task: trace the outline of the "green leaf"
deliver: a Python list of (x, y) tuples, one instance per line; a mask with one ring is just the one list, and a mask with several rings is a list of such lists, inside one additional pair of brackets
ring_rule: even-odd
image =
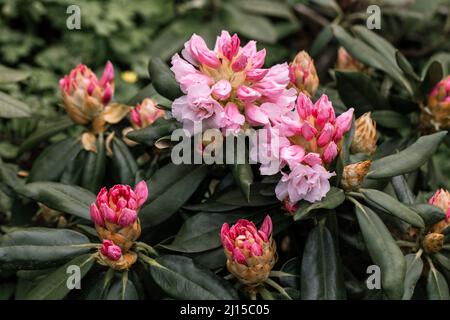
[(411, 123), (408, 117), (403, 114), (390, 110), (381, 110), (377, 111), (372, 111), (372, 118), (376, 121), (377, 125), (379, 125), (386, 128), (397, 129), (403, 128), (407, 128), (411, 127)]
[(104, 300), (138, 300), (139, 298), (136, 288), (132, 281), (125, 279), (117, 279), (112, 284), (107, 293)]
[(31, 170), (27, 179), (28, 182), (45, 181), (58, 181), (67, 165), (82, 149), (82, 147), (79, 141), (72, 138), (67, 138), (48, 147), (44, 150), (34, 162)]
[(422, 80), (422, 82), (420, 88), (421, 91), (423, 96), (426, 97), (428, 96), (432, 89), (444, 76), (444, 68), (440, 62), (435, 60), (434, 60), (426, 67)]
[(65, 117), (61, 119), (59, 119), (57, 123), (53, 123), (35, 132), (28, 137), (20, 146), (19, 153), (22, 153), (29, 150), (39, 143), (75, 125), (69, 118)]
[(434, 224), (445, 219), (445, 213), (439, 208), (433, 205), (427, 204), (415, 204), (410, 207), (419, 214), (423, 220), (426, 226), (429, 226)]
[(96, 193), (100, 190), (103, 179), (105, 175), (106, 155), (106, 150), (104, 142), (104, 138), (103, 134), (100, 134), (97, 139), (97, 153), (93, 152), (89, 152), (84, 166), (84, 169), (81, 180), (81, 185), (86, 189), (94, 193)]
[(397, 245), (381, 219), (369, 208), (358, 203), (355, 207), (355, 211), (364, 240), (370, 255), (374, 263), (380, 267), (381, 273), (382, 289), (390, 299), (399, 299), (403, 296), (404, 288), (404, 281), (406, 269), (406, 264), (403, 254)]
[(285, 3), (277, 2), (266, 0), (248, 0), (244, 1), (234, 0), (232, 2), (235, 6), (244, 10), (250, 13), (253, 13), (259, 15), (265, 15), (273, 17), (289, 19), (290, 20), (295, 20), (295, 17), (292, 12), (289, 6)]
[(253, 182), (253, 174), (252, 169), (250, 164), (235, 164), (231, 166), (231, 170), (236, 183), (237, 183), (243, 193), (248, 202), (250, 199), (251, 186)]
[(410, 224), (415, 227), (420, 228), (424, 228), (425, 226), (423, 219), (416, 212), (386, 193), (373, 189), (360, 189), (360, 191), (364, 196), (369, 205), (371, 205)]
[(314, 57), (318, 56), (326, 46), (332, 39), (333, 37), (333, 33), (330, 27), (326, 25), (316, 37), (309, 51), (310, 55)]
[(379, 179), (388, 178), (414, 171), (424, 164), (436, 151), (443, 138), (444, 138), (447, 132), (446, 131), (442, 131), (433, 134), (420, 137), (416, 142), (400, 152), (373, 161), (367, 177), (371, 179)]
[(160, 58), (154, 57), (149, 61), (149, 73), (152, 80), (152, 83), (157, 92), (166, 98), (173, 100), (183, 95), (180, 89), (180, 87), (174, 76), (172, 72), (166, 64)]
[(225, 10), (226, 16), (226, 20), (230, 30), (237, 32), (241, 34), (250, 39), (254, 39), (258, 41), (266, 42), (270, 44), (274, 44), (277, 40), (277, 32), (275, 28), (270, 21), (270, 20), (264, 17), (247, 13), (242, 12), (241, 8), (238, 7), (230, 3), (223, 3), (223, 7)]
[(399, 200), (400, 201), (406, 204), (410, 205), (414, 204), (415, 200), (415, 196), (414, 195), (410, 189), (408, 184), (406, 180), (403, 175), (398, 175), (400, 176), (396, 176), (391, 179), (391, 183), (394, 189), (396, 195)]
[(34, 200), (42, 203), (50, 208), (61, 212), (75, 215), (82, 218), (90, 220), (89, 208), (91, 204), (95, 202), (96, 196), (89, 191), (80, 187), (53, 182), (35, 182), (27, 184), (22, 188), (20, 193)]
[(248, 217), (251, 214), (239, 213), (234, 214), (226, 213), (207, 213), (201, 212), (186, 220), (173, 241), (170, 245), (164, 245), (163, 247), (171, 250), (188, 253), (192, 253), (201, 252), (217, 248), (221, 246), (220, 231), (222, 226), (225, 222), (232, 223), (239, 219)]
[(435, 266), (430, 266), (430, 270), (428, 274), (427, 283), (427, 288), (428, 298), (431, 300), (450, 300), (450, 295), (448, 286), (445, 278), (438, 270), (433, 267)]
[(413, 68), (409, 62), (401, 52), (397, 50), (395, 50), (395, 56), (396, 62), (399, 67), (404, 73), (406, 75), (410, 78), (410, 80), (416, 81), (420, 81), (420, 77), (416, 74)]
[(159, 118), (150, 126), (142, 129), (130, 131), (127, 135), (127, 138), (136, 142), (149, 146), (153, 146), (154, 144), (159, 138), (170, 135), (175, 129), (180, 128), (180, 123), (174, 119), (169, 119)]
[(366, 65), (383, 71), (407, 89), (410, 96), (413, 96), (413, 89), (410, 83), (404, 78), (403, 73), (396, 64), (395, 57), (395, 49), (386, 40), (364, 27), (360, 26), (353, 27), (352, 29), (362, 40), (351, 36), (341, 27), (336, 25), (332, 27), (335, 36), (339, 42), (349, 53), (354, 58)]
[(254, 183), (250, 189), (250, 196), (249, 201), (244, 197), (240, 188), (230, 188), (219, 194), (214, 196), (213, 200), (220, 203), (232, 206), (247, 207), (255, 207), (264, 206), (272, 204), (279, 203), (279, 201), (276, 197), (272, 196), (263, 196)]
[(135, 179), (138, 168), (136, 161), (128, 148), (124, 142), (117, 138), (113, 138), (113, 152), (112, 159), (114, 170), (120, 183), (129, 185), (133, 186), (135, 183)]
[(82, 234), (71, 230), (63, 229), (37, 228), (30, 228), (11, 232), (3, 236), (0, 243), (0, 269), (8, 270), (9, 269), (23, 269), (44, 268), (57, 265), (81, 254), (88, 252), (91, 247), (82, 245), (89, 244), (89, 239)]
[(386, 100), (381, 95), (375, 86), (372, 79), (371, 79), (365, 74), (358, 72), (339, 71), (337, 69), (335, 72), (337, 84), (337, 88), (340, 97), (346, 106), (355, 108), (357, 116), (374, 109), (385, 109), (389, 107)]
[(20, 118), (27, 117), (31, 116), (31, 111), (28, 105), (0, 91), (0, 118)]
[(149, 265), (151, 274), (155, 282), (170, 296), (175, 299), (202, 300), (225, 300), (238, 299), (237, 292), (227, 283), (210, 271), (196, 265), (189, 257), (167, 255), (159, 257)]
[(422, 273), (423, 269), (423, 262), (421, 258), (421, 254), (408, 254), (405, 256), (406, 266), (406, 270), (404, 286), (404, 292), (402, 300), (410, 300), (414, 293), (415, 288), (416, 284), (420, 277)]
[(30, 76), (30, 72), (28, 71), (20, 70), (9, 68), (3, 65), (0, 65), (0, 84), (10, 83), (14, 83), (22, 81), (26, 79)]
[(333, 300), (346, 299), (345, 287), (341, 280), (338, 270), (338, 258), (336, 254), (335, 247), (331, 234), (326, 227), (322, 225), (318, 225), (310, 232), (306, 241), (301, 266), (301, 297), (305, 300)]
[(81, 280), (89, 271), (93, 265), (95, 260), (92, 254), (86, 254), (77, 257), (67, 263), (50, 274), (38, 283), (36, 287), (31, 290), (26, 297), (27, 300), (59, 300), (64, 298), (70, 291), (68, 284), (69, 278), (71, 274), (66, 272), (70, 266), (79, 266), (81, 273)]
[(321, 200), (312, 204), (308, 202), (304, 201), (300, 203), (297, 210), (294, 215), (294, 221), (300, 220), (305, 218), (309, 212), (319, 209), (333, 209), (339, 206), (345, 199), (345, 195), (343, 190), (335, 187), (331, 187), (325, 197)]
[(180, 208), (185, 204), (185, 202), (189, 199), (206, 176), (209, 170), (207, 166), (181, 165), (177, 165), (170, 163), (156, 172), (147, 183), (149, 190), (149, 198), (146, 205), (140, 210), (140, 218), (143, 227), (149, 227), (157, 225), (170, 217)]

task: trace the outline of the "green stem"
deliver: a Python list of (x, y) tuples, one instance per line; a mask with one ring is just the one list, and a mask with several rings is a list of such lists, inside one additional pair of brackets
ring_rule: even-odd
[(159, 256), (159, 255), (155, 249), (151, 246), (143, 242), (136, 242), (136, 246), (144, 248), (148, 253), (156, 257)]
[(265, 288), (261, 288), (263, 289), (260, 289), (259, 294), (260, 292), (261, 296), (264, 300), (274, 300), (274, 298), (270, 292)]
[(271, 286), (278, 291), (283, 295), (290, 300), (292, 300), (292, 299), (286, 291), (277, 283), (269, 278), (265, 280), (265, 284), (266, 283)]

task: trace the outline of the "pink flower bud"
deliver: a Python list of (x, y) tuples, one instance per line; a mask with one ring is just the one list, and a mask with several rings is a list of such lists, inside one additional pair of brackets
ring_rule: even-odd
[(232, 259), (237, 263), (247, 265), (249, 258), (254, 257), (261, 256), (270, 244), (270, 242), (272, 231), (272, 223), (270, 216), (266, 216), (259, 231), (257, 229), (253, 222), (243, 219), (238, 220), (235, 225), (230, 228), (228, 224), (226, 223), (222, 226), (221, 233), (222, 242), (226, 251), (230, 254)]
[(114, 261), (118, 261), (122, 256), (122, 252), (121, 248), (113, 243), (113, 241), (109, 240), (103, 240), (103, 245), (102, 243), (101, 251), (102, 255), (103, 255), (109, 259)]
[(447, 218), (448, 218), (450, 206), (450, 194), (447, 190), (443, 189), (438, 189), (434, 194), (429, 200), (428, 203), (435, 206), (439, 208), (444, 212), (447, 213)]
[(236, 93), (239, 99), (240, 99), (246, 103), (250, 103), (255, 101), (256, 100), (261, 97), (261, 94), (257, 91), (247, 86), (242, 85), (238, 87)]
[(246, 72), (246, 80), (251, 81), (253, 82), (262, 80), (267, 74), (269, 70), (270, 69), (251, 69)]
[(355, 109), (351, 108), (350, 109), (343, 113), (339, 116), (336, 119), (335, 125), (336, 129), (334, 139), (335, 142), (339, 142), (342, 138), (343, 134), (345, 134), (351, 127), (353, 116), (354, 110)]
[(309, 97), (302, 93), (300, 93), (297, 100), (297, 111), (302, 120), (306, 120), (311, 114), (312, 116), (312, 111), (314, 107)]
[(97, 206), (94, 203), (90, 205), (90, 216), (92, 221), (97, 225), (104, 226), (103, 216), (101, 214)]
[(226, 100), (229, 98), (232, 88), (230, 84), (227, 80), (223, 79), (215, 83), (212, 88), (212, 92), (213, 96), (219, 100)]
[(185, 49), (188, 56), (195, 59), (197, 61), (202, 64), (204, 64), (212, 68), (218, 68), (221, 64), (219, 59), (213, 51), (209, 50), (204, 40), (198, 35), (194, 34), (191, 38), (185, 45)]
[(115, 185), (109, 190), (103, 187), (97, 196), (96, 202), (91, 205), (90, 210), (92, 219), (95, 224), (104, 227), (104, 221), (123, 227), (126, 227), (134, 223), (137, 219), (137, 213), (140, 208), (145, 202), (148, 196), (148, 191), (146, 181), (142, 181), (137, 184), (134, 192), (129, 185)]
[(289, 71), (290, 81), (293, 86), (297, 88), (298, 91), (306, 94), (309, 96), (314, 96), (318, 88), (319, 84), (319, 79), (313, 61), (306, 51), (300, 51), (296, 56), (293, 62), (289, 66)]
[(261, 125), (267, 124), (269, 123), (269, 119), (267, 115), (257, 106), (253, 104), (249, 104), (245, 106), (245, 112), (247, 121), (251, 124), (256, 126)]
[(326, 123), (319, 136), (317, 140), (317, 144), (319, 147), (323, 147), (328, 144), (331, 140), (333, 136), (334, 132), (334, 126), (330, 123)]
[(247, 65), (248, 61), (248, 57), (246, 55), (242, 54), (239, 56), (238, 56), (232, 64), (231, 66), (233, 71), (235, 72), (239, 72), (245, 69)]
[(130, 112), (130, 119), (132, 124), (135, 129), (140, 129), (148, 127), (154, 123), (157, 119), (165, 116), (165, 111), (158, 108), (155, 100), (149, 98), (145, 98), (141, 103), (136, 105)]
[(330, 163), (334, 160), (337, 155), (338, 151), (337, 145), (332, 141), (325, 147), (325, 149), (323, 155), (323, 159), (325, 163)]
[(71, 119), (76, 123), (81, 124), (87, 124), (93, 121), (101, 114), (105, 107), (112, 99), (114, 91), (114, 68), (109, 60), (105, 67), (100, 83), (97, 77), (87, 66), (80, 64), (67, 75), (59, 81), (61, 93), (66, 111)]
[(315, 136), (317, 133), (317, 129), (314, 128), (310, 123), (306, 122), (305, 121), (301, 127), (301, 133), (306, 140), (308, 141), (315, 137)]

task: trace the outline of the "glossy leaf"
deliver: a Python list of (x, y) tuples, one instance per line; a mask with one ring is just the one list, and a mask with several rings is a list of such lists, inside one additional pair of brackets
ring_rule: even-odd
[(305, 218), (311, 211), (319, 209), (333, 209), (337, 207), (345, 200), (345, 196), (343, 190), (332, 186), (330, 190), (323, 199), (317, 202), (311, 204), (311, 203), (304, 201), (299, 204), (297, 210), (294, 215), (294, 220), (300, 220)]
[(409, 254), (405, 256), (406, 266), (406, 270), (404, 288), (404, 294), (401, 300), (410, 300), (414, 293), (417, 281), (418, 281), (422, 273), (424, 265), (420, 254)]

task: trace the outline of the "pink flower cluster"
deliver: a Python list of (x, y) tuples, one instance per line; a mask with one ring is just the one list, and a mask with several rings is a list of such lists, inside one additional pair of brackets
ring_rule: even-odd
[(227, 223), (223, 224), (221, 231), (221, 237), (224, 248), (229, 252), (232, 259), (239, 264), (247, 265), (247, 260), (252, 257), (258, 257), (263, 255), (265, 250), (270, 244), (272, 229), (272, 219), (267, 214), (260, 229), (258, 230), (253, 222), (243, 219), (238, 220), (231, 228)]
[(194, 130), (193, 124), (200, 122), (203, 129), (212, 128), (221, 128), (224, 133), (236, 133), (247, 123), (254, 126), (273, 124), (280, 120), (281, 116), (293, 108), (295, 101), (296, 92), (294, 88), (288, 89), (289, 80), (289, 69), (287, 63), (276, 65), (270, 68), (263, 68), (266, 53), (265, 49), (257, 51), (255, 41), (249, 41), (245, 46), (241, 47), (239, 38), (235, 33), (232, 37), (227, 31), (223, 31), (217, 39), (214, 50), (210, 50), (203, 39), (195, 33), (185, 45), (181, 57), (176, 53), (172, 58), (172, 69), (184, 95), (173, 102), (172, 109), (174, 117), (184, 124), (184, 128), (193, 134)]
[(122, 256), (122, 252), (121, 248), (113, 243), (113, 241), (109, 240), (103, 240), (103, 243), (101, 249), (101, 254), (109, 259), (114, 261), (118, 261), (121, 257)]
[[(191, 133), (195, 133), (195, 124), (201, 122), (201, 129), (214, 128), (221, 129), (227, 135), (230, 129), (234, 135), (241, 129), (256, 127), (267, 136), (257, 143), (257, 147), (250, 150), (251, 158), (261, 163), (260, 174), (269, 175), (275, 174), (287, 167), (291, 173), (282, 172), (283, 177), (276, 188), (277, 197), (284, 202), (291, 212), (295, 208), (295, 203), (303, 199), (312, 202), (322, 199), (330, 189), (329, 178), (334, 175), (325, 168), (336, 158), (339, 151), (339, 144), (344, 134), (351, 128), (353, 108), (336, 117), (333, 107), (327, 96), (323, 95), (313, 104), (309, 97), (301, 92), (297, 95), (297, 89), (289, 87), (290, 79), (293, 75), (292, 67), (290, 75), (288, 63), (280, 64), (264, 69), (265, 50), (256, 51), (256, 41), (251, 41), (241, 48), (239, 38), (235, 33), (232, 37), (226, 30), (217, 39), (214, 50), (210, 50), (202, 38), (194, 34), (186, 44), (182, 53), (183, 59), (176, 53), (172, 59), (172, 69), (184, 95), (173, 102), (172, 109), (174, 117)], [(301, 60), (302, 55), (296, 59)]]
[[(296, 109), (282, 116), (280, 123), (271, 128), (271, 137), (275, 139), (277, 147), (273, 147), (270, 140), (267, 147), (259, 148), (257, 155), (263, 163), (260, 169), (262, 174), (274, 174), (286, 167), (290, 168), (290, 173), (282, 172), (282, 178), (276, 188), (277, 197), (285, 203), (289, 211), (295, 210), (294, 204), (303, 199), (310, 202), (320, 201), (330, 189), (329, 178), (335, 174), (327, 171), (326, 166), (334, 160), (338, 153), (338, 146), (344, 135), (351, 127), (353, 115), (353, 107), (336, 118), (333, 107), (327, 96), (323, 95), (314, 103), (305, 95), (301, 92), (297, 100)], [(269, 155), (266, 149), (271, 149)]]
[(108, 191), (104, 186), (97, 196), (96, 202), (90, 205), (90, 215), (92, 220), (95, 224), (104, 227), (106, 222), (118, 225), (122, 227), (127, 227), (136, 221), (137, 217), (138, 211), (147, 199), (148, 195), (147, 185), (144, 180), (136, 185), (135, 190), (132, 190), (130, 186), (126, 185), (115, 185)]
[(450, 76), (447, 76), (447, 77), (437, 83), (435, 87), (431, 91), (429, 99), (432, 100), (436, 99), (435, 100), (440, 103), (446, 103), (444, 104), (450, 105)]

